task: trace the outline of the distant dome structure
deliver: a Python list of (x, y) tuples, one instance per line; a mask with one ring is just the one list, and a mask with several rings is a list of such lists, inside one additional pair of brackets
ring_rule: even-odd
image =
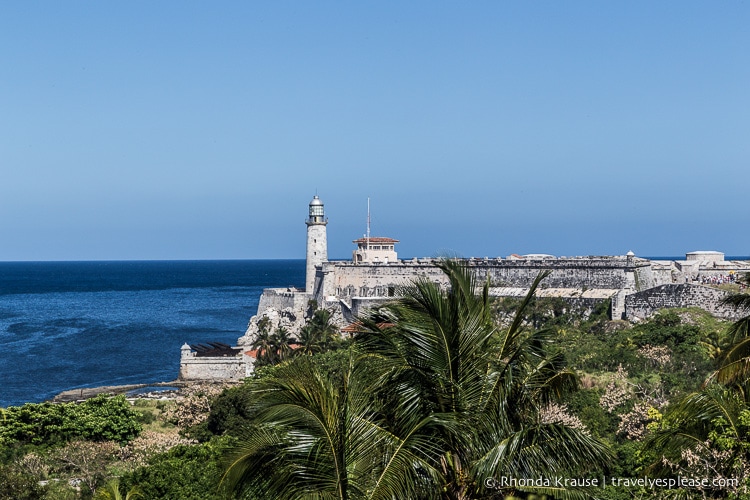
[(553, 259), (557, 258), (553, 255), (549, 254), (543, 254), (540, 253), (536, 254), (526, 254), (522, 256), (522, 258), (527, 259), (543, 260), (546, 259)]

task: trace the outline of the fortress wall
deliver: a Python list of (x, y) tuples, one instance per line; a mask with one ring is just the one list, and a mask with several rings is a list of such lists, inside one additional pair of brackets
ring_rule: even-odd
[(259, 315), (269, 308), (279, 311), (289, 308), (296, 310), (306, 310), (308, 301), (313, 297), (301, 291), (294, 291), (291, 289), (278, 288), (274, 289), (264, 289), (259, 301), (258, 310)]
[(655, 265), (651, 267), (651, 277), (642, 279), (644, 285), (638, 289), (643, 290), (657, 286), (674, 283), (675, 278), (674, 273), (676, 270), (671, 266)]
[[(540, 271), (549, 269), (553, 272), (541, 283), (541, 289), (621, 290), (612, 297), (612, 318), (647, 317), (664, 307), (700, 307), (719, 317), (736, 318), (736, 312), (720, 306), (719, 301), (724, 292), (709, 287), (679, 288), (678, 285), (693, 286), (680, 280), (682, 276), (671, 263), (652, 263), (644, 258), (624, 257), (590, 257), (522, 259), (469, 259), (465, 261), (481, 282), (489, 278), (492, 287), (507, 287), (528, 288)], [(411, 284), (415, 278), (422, 277), (447, 286), (446, 276), (436, 267), (437, 259), (414, 259), (385, 264), (355, 264), (349, 261), (328, 262), (318, 269), (318, 284), (316, 296), (318, 300), (337, 298), (351, 309), (350, 314), (359, 314), (370, 303), (381, 301), (398, 294), (398, 287)]]
[(628, 288), (631, 284), (624, 267), (590, 267), (582, 263), (559, 265), (562, 263), (547, 262), (547, 263), (519, 265), (489, 265), (475, 266), (478, 278), (483, 281), (489, 275), (492, 286), (529, 286), (540, 272), (549, 269), (553, 272), (541, 283), (540, 287), (567, 288), (604, 288), (609, 289)]
[(409, 261), (401, 261), (397, 263), (369, 264), (354, 265), (350, 262), (331, 262), (324, 264), (322, 269), (323, 283), (320, 293), (323, 297), (334, 296), (347, 300), (356, 297), (385, 297), (397, 295), (397, 287), (409, 285), (418, 277), (423, 277), (439, 283), (447, 283), (445, 276), (432, 262), (416, 263)]
[[(588, 318), (598, 306), (598, 305), (610, 299), (594, 297), (564, 297), (560, 298), (566, 305), (566, 309), (570, 312), (574, 310), (576, 314)], [(387, 297), (374, 297), (370, 298), (356, 298), (352, 300), (352, 307), (351, 311), (354, 316), (349, 321), (353, 321), (359, 316), (365, 313), (367, 310), (384, 303), (392, 299)], [(514, 297), (519, 299), (523, 298), (523, 295)], [(502, 296), (496, 295), (492, 296), (497, 298)]]
[(246, 364), (242, 356), (226, 357), (196, 357), (194, 352), (182, 352), (178, 380), (242, 380), (246, 375)]
[[(648, 261), (638, 259), (628, 262), (625, 257), (602, 258), (550, 259), (528, 260), (469, 259), (466, 264), (474, 270), (479, 281), (484, 281), (489, 276), (492, 286), (529, 287), (540, 271), (551, 269), (553, 273), (542, 282), (542, 287), (562, 288), (613, 289), (626, 289), (635, 291), (638, 279), (648, 285), (654, 282)], [(432, 259), (416, 260), (385, 264), (354, 264), (350, 262), (329, 262), (324, 264), (317, 275), (321, 286), (316, 288), (316, 297), (320, 300), (324, 297), (336, 296), (345, 300), (355, 297), (386, 297), (396, 295), (398, 286), (410, 285), (417, 277), (423, 277), (435, 282), (447, 285), (446, 277), (435, 265), (437, 261)]]
[(629, 295), (625, 299), (625, 310), (626, 318), (630, 320), (637, 318), (645, 319), (651, 316), (661, 309), (668, 308), (700, 307), (716, 317), (735, 321), (741, 317), (737, 310), (720, 304), (721, 299), (727, 296), (728, 292), (707, 286), (688, 284), (667, 284)]
[(669, 280), (663, 283), (671, 283), (671, 276), (667, 275), (665, 276), (656, 272), (649, 261), (644, 261), (648, 264), (635, 267), (632, 276), (633, 282), (630, 289), (634, 291), (641, 291), (662, 284), (662, 279), (667, 279)]

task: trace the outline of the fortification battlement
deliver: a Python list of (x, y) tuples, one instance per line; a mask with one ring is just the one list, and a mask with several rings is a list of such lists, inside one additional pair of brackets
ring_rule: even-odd
[[(617, 268), (646, 267), (651, 265), (652, 261), (643, 258), (620, 256), (592, 256), (558, 257), (550, 256), (543, 258), (515, 258), (511, 259), (497, 258), (459, 258), (458, 260), (470, 267), (505, 267), (522, 268), (527, 267), (550, 268)], [(376, 262), (360, 263), (349, 260), (328, 260), (324, 265), (346, 268), (369, 267), (433, 267), (443, 259), (439, 258), (414, 258), (387, 262)]]
[(591, 257), (566, 257), (538, 258), (481, 260), (477, 259), (469, 259), (465, 262), (470, 266), (476, 267), (491, 266), (495, 267), (497, 266), (513, 268), (520, 268), (529, 267), (555, 269), (574, 268), (595, 268), (618, 269), (637, 267), (645, 267), (650, 266), (650, 260), (639, 258), (630, 258), (623, 256), (593, 256)]
[(264, 288), (263, 293), (270, 296), (283, 297), (293, 297), (303, 291), (294, 287), (289, 287), (285, 288)]

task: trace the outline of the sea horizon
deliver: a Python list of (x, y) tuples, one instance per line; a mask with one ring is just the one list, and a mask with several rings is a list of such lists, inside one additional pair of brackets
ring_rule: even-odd
[[(305, 261), (305, 256), (290, 258), (285, 257), (239, 258), (166, 258), (160, 259), (156, 258), (132, 259), (105, 258), (99, 259), (72, 259), (20, 260), (0, 260), (0, 264), (11, 264), (18, 263), (22, 264), (47, 263), (72, 263), (145, 262), (234, 262), (257, 261)], [(686, 255), (643, 256), (636, 253), (636, 257), (651, 260), (684, 260)], [(605, 257), (609, 256), (614, 257), (621, 255), (597, 254), (591, 254), (571, 255), (543, 253), (558, 258), (583, 257), (598, 256)], [(724, 254), (724, 260), (731, 260), (750, 261), (750, 255), (730, 255)], [(429, 256), (415, 257), (399, 257), (399, 260), (407, 261), (415, 258), (422, 259), (431, 259), (442, 258), (438, 256)], [(351, 255), (342, 257), (329, 257), (329, 261), (344, 261), (351, 260)], [(481, 258), (474, 256), (461, 256), (457, 258), (474, 259)], [(504, 259), (509, 256), (482, 257), (484, 258), (495, 259), (500, 258)]]

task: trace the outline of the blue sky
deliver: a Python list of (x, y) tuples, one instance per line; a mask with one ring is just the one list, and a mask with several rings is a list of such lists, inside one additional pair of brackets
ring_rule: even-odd
[(589, 1), (479, 2), (168, 2), (33, 2), (9, 1), (0, 3), (0, 260), (304, 258), (307, 204), (316, 192), (327, 206), (330, 257), (346, 258), (366, 228), (367, 198), (371, 199), (373, 235), (398, 238), (400, 256), (506, 256), (512, 253), (549, 253), (557, 255), (680, 255), (692, 250), (719, 250), (731, 255), (750, 255), (748, 185), (750, 170), (750, 2), (601, 2)]

